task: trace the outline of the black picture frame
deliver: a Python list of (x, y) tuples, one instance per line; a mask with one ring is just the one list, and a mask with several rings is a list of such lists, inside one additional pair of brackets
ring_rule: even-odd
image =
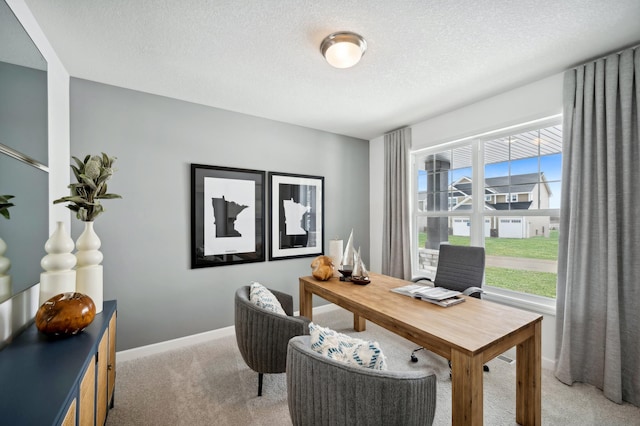
[[(265, 171), (196, 164), (191, 164), (191, 269), (265, 261)], [(218, 224), (224, 223), (223, 228)]]
[[(270, 231), (269, 260), (277, 260), (316, 256), (324, 253), (324, 177), (274, 172), (269, 172), (269, 196), (270, 204), (269, 211), (270, 223), (269, 227)], [(291, 220), (292, 215), (297, 220)]]

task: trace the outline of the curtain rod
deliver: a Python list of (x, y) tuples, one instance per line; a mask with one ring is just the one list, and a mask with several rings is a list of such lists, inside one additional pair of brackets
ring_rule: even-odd
[(619, 55), (623, 52), (628, 50), (632, 50), (636, 49), (640, 47), (640, 44), (636, 43), (626, 47), (625, 47), (620, 50), (614, 51), (594, 58), (586, 60), (586, 61), (574, 66), (569, 68), (568, 70), (576, 69), (577, 68), (591, 62), (595, 62), (613, 55)]
[(384, 133), (384, 135), (387, 135), (400, 130), (407, 129), (411, 129), (411, 127), (410, 125), (406, 125), (394, 129)]

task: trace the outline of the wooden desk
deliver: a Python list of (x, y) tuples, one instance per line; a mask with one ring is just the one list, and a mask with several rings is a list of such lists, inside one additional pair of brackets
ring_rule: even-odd
[(328, 281), (319, 281), (311, 276), (300, 278), (300, 315), (312, 319), (312, 294), (317, 295), (352, 312), (354, 316), (354, 329), (359, 332), (365, 330), (367, 319), (393, 332), (450, 360), (452, 364), (452, 425), (483, 425), (483, 364), (517, 344), (516, 409), (516, 422), (525, 425), (541, 425), (541, 315), (486, 301), (468, 297), (464, 303), (445, 308), (392, 292), (389, 289), (410, 284), (406, 281), (378, 274), (370, 274), (371, 283), (364, 286), (356, 285), (333, 278)]

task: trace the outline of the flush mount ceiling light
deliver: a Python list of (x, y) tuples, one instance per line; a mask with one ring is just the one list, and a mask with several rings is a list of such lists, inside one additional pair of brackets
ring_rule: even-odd
[(329, 64), (337, 68), (348, 68), (357, 64), (366, 51), (367, 45), (366, 41), (358, 34), (351, 32), (336, 32), (326, 37), (321, 43), (320, 48), (322, 54)]

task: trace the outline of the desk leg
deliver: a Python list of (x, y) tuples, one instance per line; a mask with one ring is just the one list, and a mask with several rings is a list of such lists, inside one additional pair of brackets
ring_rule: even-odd
[(516, 379), (517, 383), (516, 390), (516, 422), (523, 425), (530, 425), (537, 426), (541, 425), (541, 322), (539, 321), (534, 324), (534, 334), (527, 340), (517, 345), (516, 354)]
[(309, 319), (312, 320), (312, 308), (313, 310), (312, 298), (313, 294), (309, 291), (307, 291), (304, 283), (301, 280), (299, 284), (300, 302), (300, 315)]
[(366, 319), (354, 313), (354, 326), (353, 324), (354, 331), (360, 332), (366, 330)]
[(451, 358), (452, 366), (452, 425), (476, 425), (478, 426), (483, 424), (483, 366), (481, 354), (474, 356), (470, 356), (453, 349)]

